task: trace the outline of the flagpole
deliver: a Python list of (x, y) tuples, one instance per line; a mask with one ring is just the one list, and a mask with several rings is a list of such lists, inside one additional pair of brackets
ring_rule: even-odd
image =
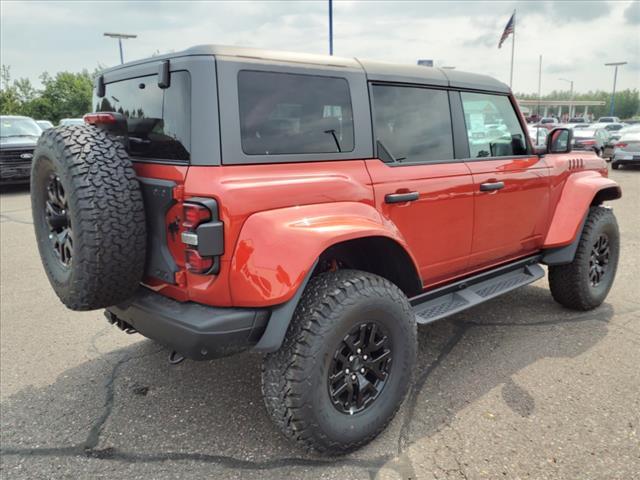
[(512, 88), (513, 80), (513, 75), (514, 57), (515, 43), (516, 25), (516, 21), (517, 21), (515, 16), (516, 10), (514, 10), (513, 16), (514, 20), (512, 38), (512, 47), (511, 58), (510, 79), (510, 88)]

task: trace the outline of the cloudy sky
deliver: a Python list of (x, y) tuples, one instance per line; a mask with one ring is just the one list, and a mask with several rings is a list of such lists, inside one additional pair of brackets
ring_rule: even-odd
[[(413, 64), (419, 58), (434, 59), (436, 66), (449, 65), (459, 69), (492, 75), (508, 83), (511, 48), (510, 39), (498, 50), (497, 42), (512, 11), (517, 10), (514, 91), (536, 92), (538, 79), (538, 56), (543, 55), (543, 93), (569, 86), (558, 78), (574, 79), (576, 92), (612, 88), (613, 71), (604, 62), (629, 61), (619, 72), (618, 88), (640, 87), (640, 1), (552, 1), (548, 2), (478, 1), (358, 1), (334, 0), (334, 54)], [(117, 41), (101, 36), (104, 31), (135, 33), (138, 39), (125, 41), (125, 61), (146, 57), (156, 52), (178, 51), (193, 45), (207, 43), (250, 46), (315, 53), (328, 53), (327, 1), (231, 1), (203, 2), (113, 1), (8, 1), (1, 1), (0, 50), (2, 64), (11, 65), (12, 77), (30, 77), (36, 84), (41, 71), (93, 69), (98, 65), (110, 66), (119, 62)]]

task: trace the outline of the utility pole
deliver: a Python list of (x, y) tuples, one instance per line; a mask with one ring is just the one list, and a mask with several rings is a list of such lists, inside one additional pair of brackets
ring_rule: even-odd
[(541, 86), (542, 66), (542, 55), (539, 55), (539, 69), (538, 90), (538, 100), (537, 115), (540, 116), (540, 112), (541, 92)]
[(516, 25), (515, 16), (516, 12), (515, 9), (513, 15), (514, 21), (513, 25), (512, 42), (511, 63), (510, 74), (510, 83), (509, 85), (511, 89), (513, 85), (513, 71), (514, 61), (515, 41), (516, 29)]
[(333, 56), (333, 2), (332, 0), (328, 0), (329, 16), (329, 55)]
[(121, 64), (125, 63), (124, 62), (122, 42), (122, 39), (128, 39), (137, 38), (137, 35), (133, 34), (110, 33), (106, 33), (102, 34), (107, 37), (116, 38), (118, 39)]
[(610, 105), (610, 116), (614, 116), (615, 100), (615, 94), (617, 79), (618, 66), (626, 65), (628, 63), (626, 61), (620, 62), (604, 63), (605, 66), (615, 66), (614, 75), (614, 79)]

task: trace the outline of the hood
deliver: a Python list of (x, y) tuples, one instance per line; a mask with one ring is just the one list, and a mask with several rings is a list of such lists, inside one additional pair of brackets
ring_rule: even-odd
[(5, 149), (3, 148), (23, 147), (27, 148), (36, 146), (39, 137), (31, 136), (21, 136), (19, 137), (8, 137), (0, 138), (0, 148)]

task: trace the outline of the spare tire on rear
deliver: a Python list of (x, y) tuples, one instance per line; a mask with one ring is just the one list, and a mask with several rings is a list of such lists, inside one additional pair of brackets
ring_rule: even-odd
[(89, 310), (102, 308), (122, 302), (134, 293), (144, 273), (146, 238), (145, 216), (142, 194), (132, 163), (121, 143), (96, 127), (83, 125), (50, 129), (43, 133), (34, 152), (31, 175), (31, 194), (32, 212), (37, 243), (42, 262), (52, 287), (62, 302), (71, 310)]

